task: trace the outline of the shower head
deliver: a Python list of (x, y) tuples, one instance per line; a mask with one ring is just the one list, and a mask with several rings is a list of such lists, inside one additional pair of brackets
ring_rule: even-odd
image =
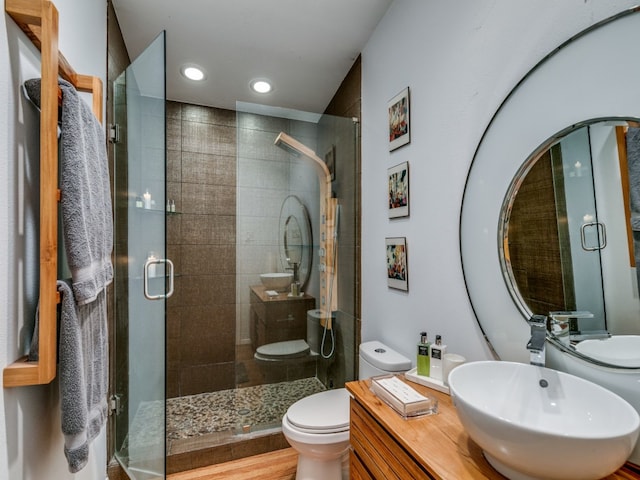
[(317, 160), (321, 162), (323, 161), (318, 157), (314, 151), (299, 141), (285, 133), (281, 132), (277, 137), (274, 144), (284, 150), (297, 156), (297, 157), (304, 156), (308, 157), (313, 160)]
[(325, 162), (320, 158), (316, 154), (313, 150), (284, 132), (280, 132), (274, 142), (275, 145), (292, 154), (299, 158), (301, 157), (305, 157), (311, 160), (315, 170), (320, 180), (321, 184), (328, 184), (330, 193), (331, 175)]
[(300, 157), (302, 154), (301, 150), (298, 147), (302, 144), (283, 132), (281, 132), (277, 137), (274, 144), (287, 152), (296, 156), (296, 157)]

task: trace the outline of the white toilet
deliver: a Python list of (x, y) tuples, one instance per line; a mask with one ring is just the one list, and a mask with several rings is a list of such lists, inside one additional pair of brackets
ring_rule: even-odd
[(317, 309), (307, 311), (307, 334), (306, 339), (297, 339), (271, 343), (259, 346), (254, 354), (254, 358), (259, 362), (273, 362), (294, 359), (299, 359), (305, 357), (312, 357), (317, 356), (321, 347), (320, 342), (321, 337), (320, 330), (320, 320), (322, 316), (322, 311)]
[[(299, 453), (296, 480), (344, 480), (348, 478), (348, 467), (350, 394), (343, 388), (317, 393), (299, 400), (288, 409), (282, 420), (282, 431), (288, 442)], [(370, 341), (360, 345), (359, 358), (359, 378), (363, 379), (378, 375), (394, 373), (403, 373), (411, 369), (411, 361), (378, 341)]]

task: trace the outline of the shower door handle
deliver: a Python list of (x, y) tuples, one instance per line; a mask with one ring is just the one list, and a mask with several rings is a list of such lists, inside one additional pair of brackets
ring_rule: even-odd
[[(148, 258), (143, 267), (144, 291), (144, 296), (149, 300), (155, 300), (166, 299), (172, 296), (174, 289), (174, 266), (170, 259), (162, 259)], [(169, 289), (165, 293), (156, 295), (151, 295), (149, 288), (149, 270), (152, 265), (157, 265), (159, 264), (164, 264), (168, 270), (165, 274), (163, 278), (169, 278)]]
[[(581, 243), (583, 250), (588, 251), (594, 251), (601, 250), (605, 248), (607, 244), (606, 235), (606, 228), (604, 224), (599, 222), (591, 222), (585, 223), (581, 226)], [(597, 233), (598, 242), (597, 246), (588, 246), (586, 240), (586, 228), (596, 227)]]

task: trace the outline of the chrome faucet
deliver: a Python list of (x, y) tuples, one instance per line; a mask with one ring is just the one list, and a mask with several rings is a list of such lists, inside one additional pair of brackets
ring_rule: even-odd
[(299, 280), (299, 263), (295, 262), (291, 262), (289, 258), (287, 258), (287, 262), (292, 266), (285, 269), (288, 270), (292, 270), (293, 272), (293, 277), (292, 281), (294, 282), (298, 282)]
[(528, 321), (531, 328), (531, 337), (526, 347), (530, 353), (530, 364), (545, 367), (545, 345), (547, 325), (547, 317), (543, 315), (533, 315)]

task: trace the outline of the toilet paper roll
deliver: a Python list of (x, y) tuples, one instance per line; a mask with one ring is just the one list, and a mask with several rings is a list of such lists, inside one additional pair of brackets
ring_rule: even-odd
[(450, 353), (446, 353), (443, 358), (443, 376), (444, 384), (448, 386), (448, 381), (449, 375), (453, 369), (467, 361), (462, 355)]

